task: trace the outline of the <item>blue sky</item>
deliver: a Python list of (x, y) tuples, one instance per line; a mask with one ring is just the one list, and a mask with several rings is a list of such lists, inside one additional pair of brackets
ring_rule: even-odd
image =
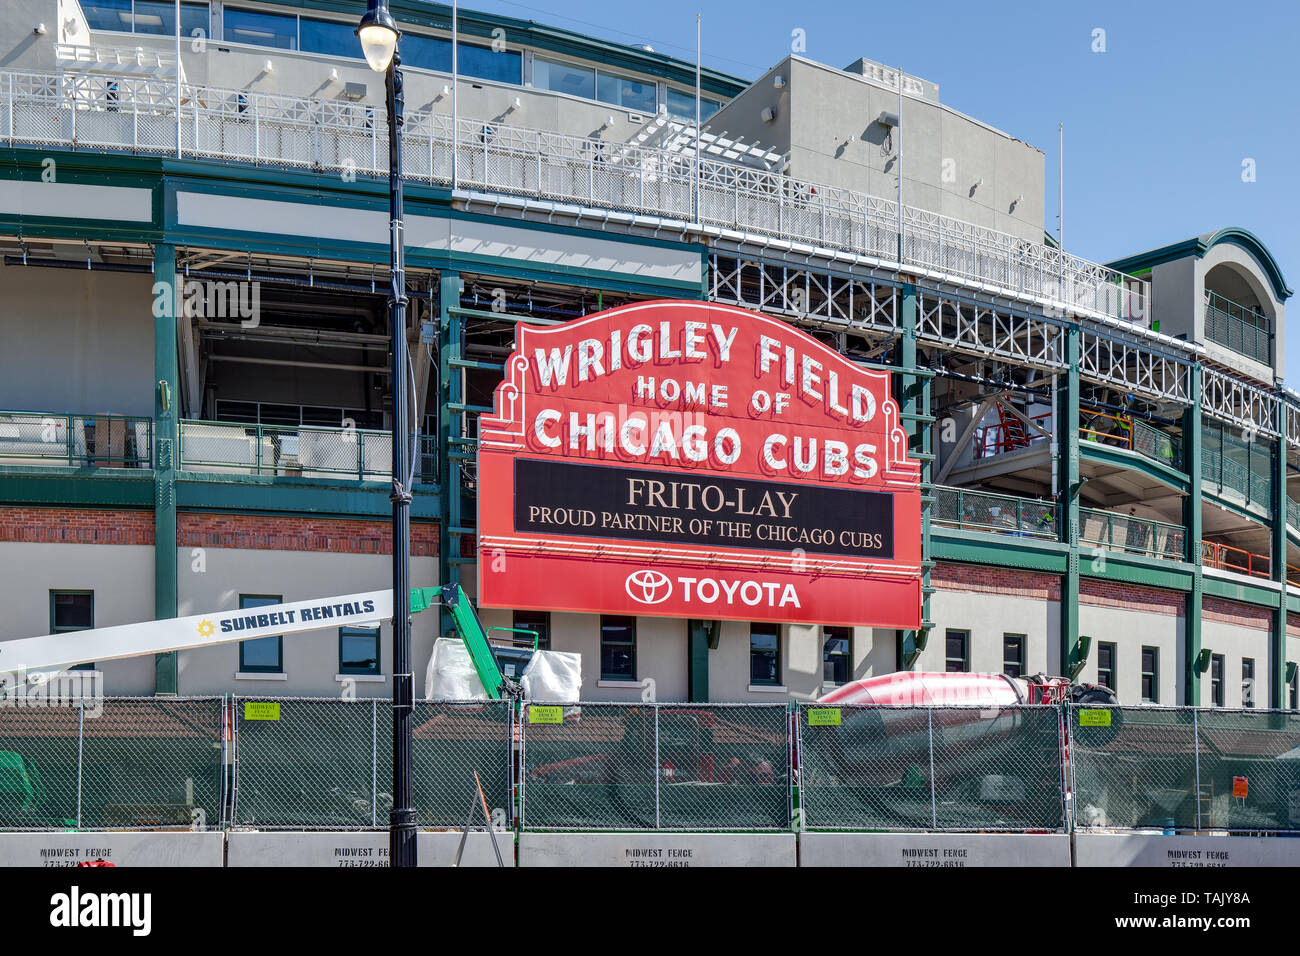
[[(841, 68), (862, 55), (939, 83), (941, 101), (1039, 147), (1045, 153), (1047, 228), (1056, 233), (1057, 123), (1066, 124), (1066, 249), (1095, 261), (1106, 261), (1234, 224), (1252, 230), (1271, 248), (1292, 288), (1300, 287), (1300, 1), (1252, 0), (1248, 2), (1147, 0), (1077, 4), (1024, 0), (788, 4), (762, 0), (663, 0), (642, 4), (613, 4), (602, 0), (470, 0), (466, 7), (564, 27), (622, 43), (650, 43), (659, 51), (694, 61), (696, 12), (703, 15), (704, 65), (751, 80), (790, 52), (792, 30), (804, 30), (809, 58)], [(1287, 342), (1287, 381), (1300, 388), (1300, 334)], [(1255, 182), (1242, 182), (1242, 162), (1254, 159)], [(1096, 29), (1105, 30), (1106, 53), (1092, 51)]]

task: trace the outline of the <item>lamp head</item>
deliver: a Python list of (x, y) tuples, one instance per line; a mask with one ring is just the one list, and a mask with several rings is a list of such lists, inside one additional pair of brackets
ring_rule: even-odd
[(388, 9), (386, 0), (368, 0), (367, 11), (363, 16), (356, 31), (361, 43), (364, 56), (371, 69), (377, 72), (383, 72), (387, 70), (392, 60), (400, 32)]

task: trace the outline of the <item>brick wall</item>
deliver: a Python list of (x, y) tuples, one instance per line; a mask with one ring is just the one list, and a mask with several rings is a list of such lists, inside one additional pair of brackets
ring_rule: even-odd
[(153, 546), (154, 542), (154, 516), (152, 511), (137, 511), (77, 508), (3, 507), (0, 511), (0, 542), (101, 544)]
[(1289, 637), (1293, 637), (1300, 638), (1300, 615), (1294, 614), (1288, 614), (1287, 621), (1287, 633)]
[(1150, 612), (1177, 616), (1183, 613), (1185, 606), (1184, 594), (1175, 592), (1127, 584), (1084, 578), (1080, 581), (1080, 604), (1085, 605), (1120, 608), (1126, 610)]
[(993, 593), (1044, 600), (1060, 600), (1060, 580), (1057, 576), (1022, 570), (993, 568), (978, 566), (939, 563), (931, 571), (931, 585), (942, 590), (953, 592)]
[[(194, 513), (178, 514), (178, 547), (213, 547), (239, 549), (370, 554), (391, 554), (391, 526), (388, 520)], [(0, 542), (141, 545), (155, 544), (153, 512), (104, 509), (0, 507)], [(411, 552), (413, 556), (437, 556), (437, 525), (425, 523), (411, 524)]]
[(1271, 630), (1271, 610), (1264, 608), (1239, 604), (1207, 596), (1203, 600), (1201, 619), (1267, 631)]
[[(182, 547), (210, 547), (240, 549), (369, 554), (391, 554), (391, 526), (388, 520), (269, 516), (231, 514), (181, 513), (178, 517), (178, 545)], [(436, 556), (438, 548), (437, 524), (413, 523), (411, 527), (411, 555), (416, 556)]]

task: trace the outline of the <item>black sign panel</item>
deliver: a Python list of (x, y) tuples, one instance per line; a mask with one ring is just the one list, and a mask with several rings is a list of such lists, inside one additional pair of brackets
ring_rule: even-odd
[(665, 471), (520, 458), (515, 461), (514, 529), (518, 532), (780, 551), (802, 550), (809, 553), (889, 559), (893, 557), (893, 495), (883, 492)]

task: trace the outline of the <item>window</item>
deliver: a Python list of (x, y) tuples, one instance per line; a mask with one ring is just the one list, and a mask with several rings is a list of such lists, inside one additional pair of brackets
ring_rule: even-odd
[(1024, 662), (1026, 636), (1022, 634), (1004, 634), (1003, 645), (1003, 672), (1006, 676), (1015, 677), (1021, 677), (1024, 671), (1025, 661)]
[(518, 85), (522, 83), (522, 55), (514, 51), (495, 51), (491, 48), (463, 43), (458, 43), (458, 70), (461, 76), (470, 76), (503, 83)]
[(533, 82), (535, 88), (553, 91), (588, 99), (594, 99), (596, 90), (595, 70), (534, 57), (533, 66)]
[(630, 78), (602, 72), (597, 75), (596, 90), (596, 99), (628, 110), (651, 113), (657, 112), (657, 88), (655, 83), (638, 81)]
[(1158, 703), (1158, 673), (1159, 653), (1157, 648), (1149, 647), (1143, 647), (1141, 651), (1141, 698), (1144, 703)]
[(345, 675), (380, 675), (380, 628), (350, 627), (341, 627), (339, 631), (339, 673)]
[[(175, 4), (166, 0), (136, 0), (133, 7), (132, 0), (93, 0), (82, 7), (91, 30), (100, 30), (174, 36), (176, 31), (175, 22)], [(211, 36), (209, 4), (186, 2), (181, 5), (182, 36)]]
[(1300, 669), (1295, 662), (1290, 662), (1288, 669), (1291, 674), (1289, 682), (1289, 708), (1292, 710), (1300, 709)]
[[(50, 634), (58, 634), (94, 628), (94, 591), (51, 590), (50, 595)], [(94, 663), (83, 663), (69, 669), (76, 670), (94, 670)]]
[[(667, 89), (667, 112), (675, 118), (687, 120), (693, 123), (696, 115), (695, 94), (693, 90), (685, 92), (671, 88)], [(701, 122), (706, 121), (719, 110), (721, 105), (718, 101), (701, 96), (700, 103), (700, 112)]]
[[(282, 636), (270, 636), (240, 642), (239, 659), (239, 671), (245, 673), (283, 673)], [(282, 596), (258, 595), (240, 595), (239, 609), (256, 608), (282, 603)]]
[(851, 654), (851, 627), (825, 627), (823, 631), (823, 681), (828, 684), (840, 685), (850, 682), (852, 665)]
[(82, 5), (90, 29), (128, 32), (132, 32), (132, 0), (91, 0)]
[(297, 17), (293, 15), (273, 14), (238, 8), (225, 7), (223, 18), (223, 37), (225, 41), (249, 44), (291, 50), (299, 50)]
[(1242, 658), (1242, 706), (1248, 708), (1253, 708), (1255, 704), (1255, 661), (1251, 658)]
[(1224, 685), (1224, 678), (1225, 662), (1224, 655), (1211, 655), (1211, 699), (1214, 706), (1223, 707), (1225, 702)]
[(299, 25), (299, 41), (301, 51), (340, 57), (361, 58), (363, 55), (359, 39), (355, 33), (355, 24), (301, 17)]
[(970, 632), (965, 630), (947, 630), (945, 640), (945, 672), (965, 672), (969, 670), (969, 640)]
[(631, 616), (602, 615), (600, 619), (601, 637), (601, 679), (636, 681), (636, 625), (635, 618)]
[(750, 684), (755, 685), (780, 686), (781, 680), (779, 645), (780, 625), (773, 623), (753, 623), (750, 627)]
[(1116, 644), (1103, 642), (1098, 644), (1098, 665), (1097, 684), (1114, 690), (1116, 686), (1116, 671), (1115, 667), (1116, 653)]
[[(549, 612), (523, 610), (514, 612), (513, 628), (534, 631), (537, 635), (537, 649), (542, 650), (550, 650)], [(528, 634), (517, 634), (512, 635), (516, 640), (527, 640)]]

